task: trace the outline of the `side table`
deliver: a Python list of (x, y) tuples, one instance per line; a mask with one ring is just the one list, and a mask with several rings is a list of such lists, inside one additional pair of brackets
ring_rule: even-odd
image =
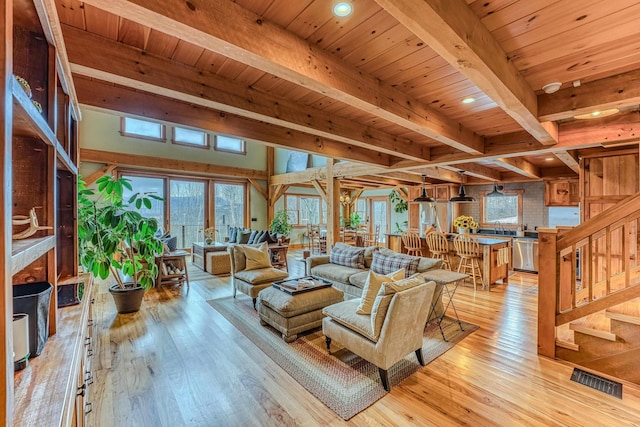
[(208, 271), (206, 262), (207, 254), (211, 252), (226, 252), (228, 245), (223, 243), (214, 242), (210, 244), (206, 244), (205, 242), (194, 242), (192, 250), (192, 263), (200, 268), (206, 272), (211, 273), (213, 272)]
[(288, 245), (269, 245), (268, 249), (270, 254), (271, 263), (274, 268), (281, 269), (288, 271), (287, 255), (288, 251)]
[(460, 282), (469, 277), (469, 275), (441, 269), (425, 271), (422, 275), (426, 281), (434, 281), (441, 285), (440, 295), (434, 295), (431, 310), (429, 314), (428, 319), (430, 318), (436, 307), (436, 302), (440, 296), (446, 294), (448, 298), (448, 300), (440, 316), (436, 316), (437, 323), (444, 341), (447, 341), (443, 329), (441, 325), (449, 306), (451, 306), (461, 330), (464, 330), (461, 322), (458, 316), (457, 311), (453, 302), (453, 297)]
[(189, 280), (186, 262), (186, 258), (189, 254), (187, 251), (179, 250), (177, 251), (171, 252), (156, 257), (155, 260), (159, 271), (156, 284), (158, 286), (168, 284), (181, 284), (186, 283), (189, 288)]

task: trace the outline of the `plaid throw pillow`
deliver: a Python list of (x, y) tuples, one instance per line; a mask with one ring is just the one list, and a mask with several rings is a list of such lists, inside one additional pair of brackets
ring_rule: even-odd
[(365, 269), (364, 260), (364, 249), (351, 248), (339, 247), (333, 247), (330, 253), (330, 263), (358, 269)]
[(403, 254), (391, 255), (385, 255), (377, 251), (373, 253), (373, 258), (371, 266), (371, 270), (377, 273), (386, 275), (403, 268), (405, 269), (405, 277), (410, 277), (416, 273), (420, 259), (419, 257), (408, 256)]

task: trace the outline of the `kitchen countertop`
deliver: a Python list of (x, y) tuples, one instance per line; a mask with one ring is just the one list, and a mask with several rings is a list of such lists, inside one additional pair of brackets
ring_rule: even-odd
[[(502, 238), (477, 237), (473, 234), (470, 235), (476, 238), (479, 244), (487, 246), (511, 242), (510, 236), (506, 236)], [(385, 233), (386, 236), (390, 236), (401, 237), (401, 234), (395, 233)], [(453, 236), (458, 234), (451, 234), (451, 233), (447, 235), (449, 241), (453, 240)]]

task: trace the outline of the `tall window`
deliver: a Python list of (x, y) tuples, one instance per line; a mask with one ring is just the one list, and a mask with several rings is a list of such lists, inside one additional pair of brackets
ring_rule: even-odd
[(170, 195), (169, 199), (170, 219), (170, 228), (172, 236), (176, 236), (178, 247), (183, 248), (192, 247), (192, 242), (202, 240), (202, 236), (199, 230), (204, 228), (205, 220), (205, 183), (201, 181), (192, 181), (171, 179), (170, 184)]
[(389, 232), (390, 212), (390, 204), (386, 198), (384, 199), (371, 199), (371, 226), (374, 230), (376, 225), (380, 225), (380, 241), (384, 242), (386, 238), (385, 233)]
[(215, 227), (218, 231), (220, 238), (228, 237), (228, 233), (229, 227), (243, 227), (245, 215), (245, 202), (246, 186), (243, 184), (215, 183), (214, 185)]
[(326, 224), (326, 215), (327, 207), (325, 202), (318, 196), (294, 195), (287, 195), (285, 199), (285, 208), (288, 214), (290, 223), (294, 225), (319, 224)]
[(482, 194), (480, 206), (481, 210), (481, 225), (490, 226), (502, 225), (515, 226), (522, 223), (522, 200), (523, 190), (505, 190), (503, 196), (487, 197), (485, 192)]
[[(130, 180), (133, 188), (133, 192), (125, 189), (124, 196), (125, 201), (129, 199), (134, 192), (151, 192), (160, 197), (165, 198), (164, 185), (164, 179), (159, 178), (124, 175), (122, 176)], [(153, 199), (151, 209), (149, 209), (143, 206), (140, 211), (143, 215), (157, 219), (159, 226), (164, 227), (165, 221), (164, 206), (165, 208), (165, 201), (162, 201)]]
[(165, 141), (165, 126), (162, 124), (157, 122), (129, 117), (123, 117), (121, 121), (121, 135), (127, 136), (160, 141)]

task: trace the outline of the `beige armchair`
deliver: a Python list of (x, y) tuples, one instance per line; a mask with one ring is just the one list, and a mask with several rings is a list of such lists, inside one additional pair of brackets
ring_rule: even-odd
[(229, 247), (231, 264), (231, 278), (233, 289), (233, 297), (235, 298), (238, 291), (250, 296), (253, 302), (253, 308), (256, 309), (256, 303), (258, 294), (261, 290), (271, 286), (274, 281), (279, 281), (288, 277), (288, 272), (272, 267), (268, 261), (262, 268), (247, 269), (247, 259), (244, 248), (251, 245), (232, 245)]
[[(377, 366), (385, 390), (390, 391), (387, 370), (411, 352), (415, 352), (419, 363), (424, 366), (422, 351), (423, 334), (437, 283), (431, 281), (382, 297), (378, 294), (378, 298), (386, 298), (390, 301), (382, 322), (381, 328), (377, 331), (376, 323), (372, 321), (372, 315), (357, 314), (356, 309), (360, 303), (359, 299), (348, 300), (327, 307), (322, 311), (325, 315), (322, 325), (328, 352), (333, 338), (346, 348)], [(380, 309), (386, 304), (378, 304)]]

